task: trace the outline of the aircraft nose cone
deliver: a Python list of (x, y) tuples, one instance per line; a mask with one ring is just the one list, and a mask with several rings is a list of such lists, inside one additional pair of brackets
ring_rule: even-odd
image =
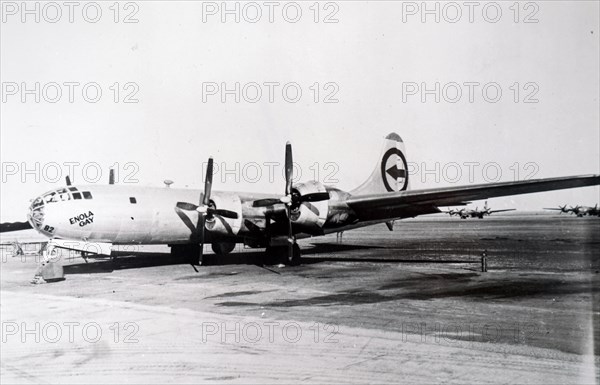
[(43, 199), (41, 197), (37, 197), (32, 203), (29, 208), (28, 219), (33, 228), (41, 232), (43, 225), (44, 221), (45, 207)]

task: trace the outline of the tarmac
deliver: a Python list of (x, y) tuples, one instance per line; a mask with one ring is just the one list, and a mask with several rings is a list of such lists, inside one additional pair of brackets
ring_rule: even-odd
[[(8, 249), (2, 249), (0, 310), (2, 326), (1, 368), (2, 383), (377, 383), (598, 383), (600, 379), (599, 286), (600, 268), (600, 218), (579, 218), (563, 215), (501, 215), (467, 220), (435, 216), (398, 221), (392, 233), (384, 225), (345, 232), (341, 241), (334, 235), (302, 240), (303, 265), (295, 267), (261, 266), (260, 251), (240, 248), (222, 259), (210, 254), (197, 274), (185, 260), (173, 260), (165, 247), (142, 247), (134, 253), (121, 249), (116, 260), (84, 260), (69, 252), (63, 253), (65, 281), (36, 285), (29, 283), (36, 269), (36, 256), (11, 257)], [(481, 255), (487, 254), (487, 272), (481, 272)]]

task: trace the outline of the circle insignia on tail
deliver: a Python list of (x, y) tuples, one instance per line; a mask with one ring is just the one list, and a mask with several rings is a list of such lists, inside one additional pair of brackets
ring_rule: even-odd
[[(382, 158), (381, 167), (381, 175), (385, 189), (390, 192), (406, 190), (408, 185), (408, 168), (405, 156), (398, 148), (390, 148), (384, 155)], [(395, 186), (400, 186), (399, 190), (394, 189)], [(402, 162), (397, 162), (399, 157)]]

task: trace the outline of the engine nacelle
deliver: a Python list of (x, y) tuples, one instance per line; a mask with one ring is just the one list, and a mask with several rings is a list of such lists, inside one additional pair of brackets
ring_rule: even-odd
[[(326, 199), (325, 201), (315, 202), (304, 202), (297, 207), (292, 208), (291, 219), (293, 223), (312, 229), (319, 229), (323, 227), (328, 216), (329, 207), (329, 203)], [(321, 193), (328, 192), (322, 183), (315, 181), (310, 181), (305, 183), (294, 185), (294, 191), (291, 193), (299, 193), (300, 195), (304, 195), (314, 193)]]
[(212, 233), (226, 236), (237, 235), (242, 226), (242, 203), (240, 197), (234, 193), (220, 192), (211, 194), (211, 201), (214, 205), (215, 208), (229, 210), (237, 213), (239, 217), (235, 219), (222, 217), (215, 214), (212, 219), (207, 219), (205, 223), (205, 228)]

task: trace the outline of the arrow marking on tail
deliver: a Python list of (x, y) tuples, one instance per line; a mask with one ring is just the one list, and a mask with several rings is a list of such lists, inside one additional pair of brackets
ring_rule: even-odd
[[(400, 191), (406, 190), (408, 185), (407, 163), (403, 153), (397, 148), (391, 148), (382, 156), (381, 169), (381, 175), (385, 189), (390, 192), (398, 191), (394, 188), (400, 178)], [(392, 166), (388, 167), (388, 160), (395, 155), (400, 158), (401, 161), (400, 168), (398, 168), (398, 161), (394, 161)]]
[(392, 178), (396, 179), (401, 178), (405, 178), (406, 173), (405, 170), (401, 169), (398, 169), (396, 165), (393, 165), (393, 166), (386, 170), (386, 173), (390, 175)]

